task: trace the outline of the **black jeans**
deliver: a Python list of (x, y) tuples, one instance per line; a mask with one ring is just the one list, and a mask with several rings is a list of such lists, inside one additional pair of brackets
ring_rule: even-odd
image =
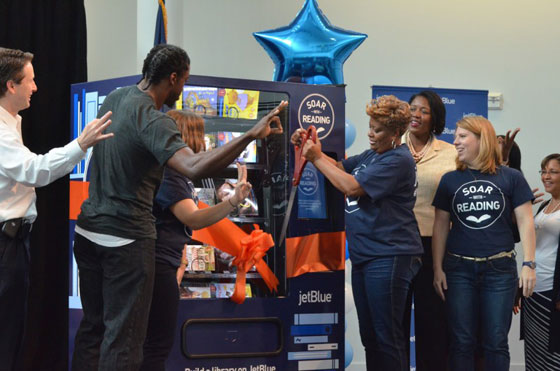
[(128, 245), (117, 247), (105, 247), (92, 242), (80, 235), (75, 234), (74, 252), (79, 271), (79, 288), (84, 315), (76, 335), (72, 365), (74, 371), (104, 370), (109, 371), (135, 371), (139, 369), (142, 359), (142, 347), (145, 337), (153, 286), (154, 266), (155, 240), (138, 240)]
[(177, 315), (179, 300), (179, 290), (176, 275), (177, 269), (168, 264), (160, 263), (156, 263), (154, 286), (146, 339), (144, 345), (144, 357), (140, 371), (165, 371), (165, 363), (173, 345), (175, 339), (177, 324)]
[(29, 269), (30, 259), (29, 250), (30, 224), (22, 226), (15, 238), (11, 238), (0, 232), (0, 371), (7, 371), (21, 369), (21, 351), (27, 311), (27, 303), (29, 284)]
[(412, 292), (414, 296), (415, 333), (416, 353), (416, 371), (443, 371), (447, 370), (447, 362), (449, 350), (449, 342), (447, 332), (447, 316), (445, 308), (445, 303), (437, 294), (433, 285), (433, 260), (431, 250), (431, 237), (422, 237), (422, 241), (425, 252), (422, 257), (422, 266), (418, 274), (414, 279), (412, 285)]

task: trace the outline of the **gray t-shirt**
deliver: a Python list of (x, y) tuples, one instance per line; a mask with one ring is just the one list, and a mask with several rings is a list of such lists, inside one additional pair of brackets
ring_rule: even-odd
[(106, 131), (115, 133), (114, 137), (99, 143), (94, 147), (91, 163), (89, 198), (84, 201), (77, 223), (80, 227), (92, 232), (107, 234), (130, 239), (156, 239), (155, 219), (152, 214), (153, 197), (162, 177), (163, 167), (171, 156), (185, 145), (172, 118), (157, 109), (151, 97), (133, 85), (115, 90), (107, 96), (98, 114), (99, 118), (108, 111), (112, 111), (112, 123)]

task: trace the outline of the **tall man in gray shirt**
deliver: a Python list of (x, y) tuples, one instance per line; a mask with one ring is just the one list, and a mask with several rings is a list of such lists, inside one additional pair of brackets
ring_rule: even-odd
[(108, 131), (115, 133), (115, 140), (106, 141), (95, 147), (92, 158), (89, 197), (83, 204), (77, 222), (74, 252), (79, 270), (81, 299), (84, 315), (76, 336), (72, 367), (74, 371), (101, 370), (138, 370), (142, 360), (142, 347), (146, 332), (152, 292), (155, 264), (154, 258), (156, 233), (152, 205), (155, 189), (159, 185), (165, 164), (191, 179), (200, 179), (226, 167), (233, 162), (251, 141), (283, 132), (278, 114), (288, 103), (283, 102), (260, 120), (252, 129), (227, 144), (212, 151), (194, 154), (184, 143), (172, 119), (160, 111), (164, 103), (171, 107), (180, 95), (189, 76), (190, 61), (185, 51), (173, 45), (158, 45), (151, 50), (144, 61), (141, 80), (137, 85), (121, 88), (110, 93), (104, 101), (99, 114), (109, 111), (113, 112), (113, 123)]

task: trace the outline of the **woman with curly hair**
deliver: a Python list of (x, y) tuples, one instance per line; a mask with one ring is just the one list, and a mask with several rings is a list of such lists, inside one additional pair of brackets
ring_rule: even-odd
[(409, 367), (407, 333), (402, 325), (411, 282), (421, 266), (422, 245), (413, 209), (416, 197), (416, 166), (408, 147), (401, 143), (401, 137), (409, 123), (411, 115), (408, 104), (392, 96), (383, 96), (367, 105), (366, 112), (370, 116), (368, 133), (370, 148), (362, 153), (337, 162), (321, 152), (321, 145), (319, 141), (315, 144), (310, 140), (301, 144), (301, 128), (292, 135), (292, 144), (304, 145), (303, 154), (335, 187), (346, 195), (346, 231), (352, 267), (352, 289), (359, 322), (361, 340), (365, 349), (367, 370), (408, 371)]
[[(535, 234), (531, 206), (533, 194), (523, 175), (519, 171), (501, 165), (502, 158), (496, 135), (491, 123), (483, 117), (463, 117), (457, 124), (454, 144), (457, 150), (457, 170), (447, 173), (442, 177), (434, 198), (435, 215), (432, 242), (434, 277), (434, 286), (439, 296), (445, 301), (450, 337), (449, 369), (455, 371), (474, 371), (474, 352), (479, 334), (484, 356), (484, 369), (496, 371), (509, 370), (510, 362), (508, 335), (512, 318), (512, 306), (518, 286), (522, 288), (524, 297), (530, 296), (535, 285)], [(515, 256), (512, 213), (516, 216), (524, 252), (524, 261), (519, 280)]]

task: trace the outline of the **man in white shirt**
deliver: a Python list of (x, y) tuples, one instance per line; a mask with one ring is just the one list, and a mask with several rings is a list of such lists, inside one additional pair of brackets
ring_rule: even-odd
[(0, 48), (0, 234), (0, 371), (19, 369), (17, 364), (23, 337), (29, 281), (29, 238), (32, 225), (37, 216), (35, 187), (44, 186), (69, 173), (85, 155), (87, 149), (100, 141), (114, 135), (102, 133), (110, 123), (111, 112), (89, 123), (78, 138), (61, 148), (55, 148), (44, 155), (38, 155), (32, 152), (23, 144), (21, 132), (21, 118), (17, 113), (29, 107), (32, 94), (37, 91), (32, 63), (33, 55), (17, 50)]

